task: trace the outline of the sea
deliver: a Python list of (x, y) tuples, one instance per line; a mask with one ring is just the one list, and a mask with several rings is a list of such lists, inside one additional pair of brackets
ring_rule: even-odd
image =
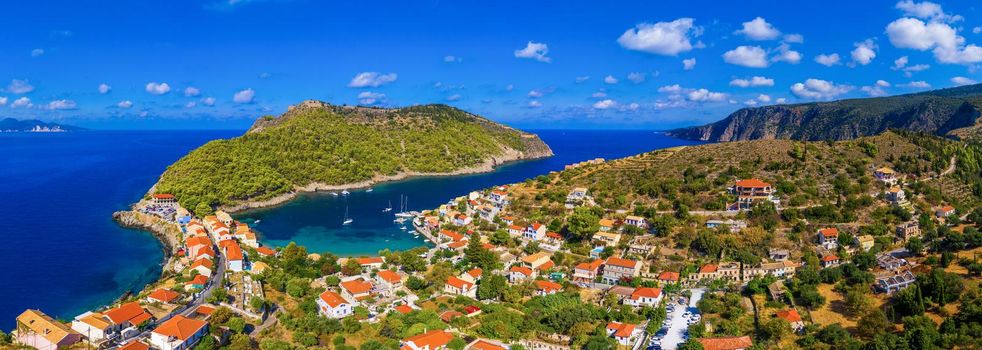
[[(163, 256), (160, 243), (147, 232), (120, 228), (112, 221), (111, 214), (140, 199), (166, 167), (191, 150), (211, 140), (239, 136), (242, 130), (214, 131), (90, 131), (59, 133), (0, 133), (0, 235), (4, 240), (0, 245), (0, 329), (7, 331), (14, 328), (14, 318), (28, 308), (39, 309), (54, 317), (68, 321), (82, 312), (111, 303), (126, 293), (138, 291), (159, 277)], [(423, 177), (376, 185), (369, 191), (360, 188), (346, 195), (318, 192), (304, 194), (282, 205), (238, 213), (235, 217), (254, 226), (264, 245), (283, 246), (292, 241), (307, 247), (309, 252), (329, 252), (342, 256), (371, 255), (383, 249), (402, 250), (426, 244), (393, 221), (393, 213), (399, 211), (401, 197), (409, 210), (432, 209), (455, 197), (495, 185), (513, 183), (561, 169), (566, 165), (599, 157), (613, 159), (662, 148), (695, 144), (651, 131), (543, 130), (535, 131), (553, 149), (555, 157), (509, 163), (490, 173), (441, 177)], [(351, 225), (341, 225), (346, 216), (352, 220)], [(391, 203), (392, 212), (382, 212)]]

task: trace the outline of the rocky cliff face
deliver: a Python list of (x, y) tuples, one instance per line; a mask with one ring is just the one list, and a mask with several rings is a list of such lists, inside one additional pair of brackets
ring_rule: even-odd
[(672, 130), (667, 134), (681, 138), (717, 142), (764, 139), (826, 140), (842, 140), (878, 134), (891, 128), (902, 129), (941, 135), (946, 135), (956, 129), (974, 126), (980, 115), (979, 109), (982, 93), (976, 93), (977, 86), (972, 86), (973, 90), (952, 91), (962, 88), (949, 89), (916, 94), (877, 98), (843, 100), (839, 101), (788, 105), (779, 105), (740, 109), (721, 121), (701, 126)]

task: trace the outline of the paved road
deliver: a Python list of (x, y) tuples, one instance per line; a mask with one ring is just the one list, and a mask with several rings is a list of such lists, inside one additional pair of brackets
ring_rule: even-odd
[(683, 338), (689, 325), (682, 315), (689, 309), (695, 308), (697, 304), (704, 294), (705, 290), (700, 287), (695, 289), (690, 289), (691, 293), (691, 298), (689, 299), (688, 308), (677, 304), (677, 300), (672, 300), (667, 302), (675, 303), (676, 307), (674, 312), (667, 316), (672, 320), (668, 330), (661, 342), (661, 348), (665, 350), (675, 350), (680, 344), (684, 342)]

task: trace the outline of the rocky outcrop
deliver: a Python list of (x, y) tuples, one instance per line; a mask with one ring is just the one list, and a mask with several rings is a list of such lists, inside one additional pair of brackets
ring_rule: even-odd
[(138, 212), (134, 210), (118, 211), (113, 213), (113, 220), (117, 222), (121, 227), (147, 231), (154, 235), (162, 244), (163, 251), (165, 255), (165, 259), (169, 259), (174, 251), (176, 251), (180, 245), (180, 240), (181, 230), (177, 224), (163, 220), (158, 217)]

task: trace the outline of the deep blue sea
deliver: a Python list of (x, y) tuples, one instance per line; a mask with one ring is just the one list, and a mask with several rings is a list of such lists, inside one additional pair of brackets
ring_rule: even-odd
[[(68, 133), (0, 133), (0, 251), (0, 330), (14, 329), (14, 318), (26, 308), (37, 308), (55, 317), (69, 319), (82, 312), (111, 302), (127, 291), (135, 291), (159, 277), (162, 254), (160, 244), (149, 233), (119, 228), (111, 219), (112, 212), (126, 208), (142, 196), (167, 166), (191, 150), (210, 140), (238, 136), (242, 131), (88, 131)], [(568, 164), (598, 157), (616, 158), (661, 148), (691, 143), (648, 131), (548, 131), (538, 132), (556, 155), (551, 158), (507, 164), (490, 173), (464, 176), (418, 178), (375, 186), (373, 192), (355, 191), (348, 197), (334, 197), (327, 193), (306, 194), (284, 205), (244, 213), (237, 216), (250, 221), (260, 220), (256, 226), (264, 243), (280, 247), (292, 240), (307, 246), (311, 252), (329, 251), (341, 255), (373, 254), (384, 248), (404, 249), (425, 244), (392, 223), (392, 215), (380, 212), (390, 201), (398, 212), (400, 195), (407, 196), (410, 210), (429, 209), (472, 190), (519, 181), (562, 168)], [(354, 222), (351, 226), (341, 226), (346, 207)]]
[[(555, 156), (543, 159), (510, 163), (500, 167), (490, 173), (444, 177), (423, 177), (376, 185), (370, 193), (364, 190), (352, 190), (350, 196), (334, 195), (328, 192), (306, 193), (283, 205), (238, 213), (235, 218), (249, 223), (257, 230), (264, 245), (283, 246), (293, 241), (308, 248), (308, 252), (329, 252), (342, 256), (372, 255), (383, 249), (402, 250), (426, 244), (421, 237), (415, 237), (393, 222), (395, 212), (399, 211), (400, 197), (408, 198), (408, 209), (413, 210), (433, 209), (453, 198), (478, 189), (517, 182), (556, 170), (562, 170), (566, 165), (599, 157), (610, 159), (619, 158), (657, 149), (697, 143), (673, 138), (651, 131), (588, 131), (541, 130), (535, 131), (553, 149)], [(346, 210), (354, 223), (342, 226)], [(390, 203), (395, 209), (391, 212), (381, 212)]]

